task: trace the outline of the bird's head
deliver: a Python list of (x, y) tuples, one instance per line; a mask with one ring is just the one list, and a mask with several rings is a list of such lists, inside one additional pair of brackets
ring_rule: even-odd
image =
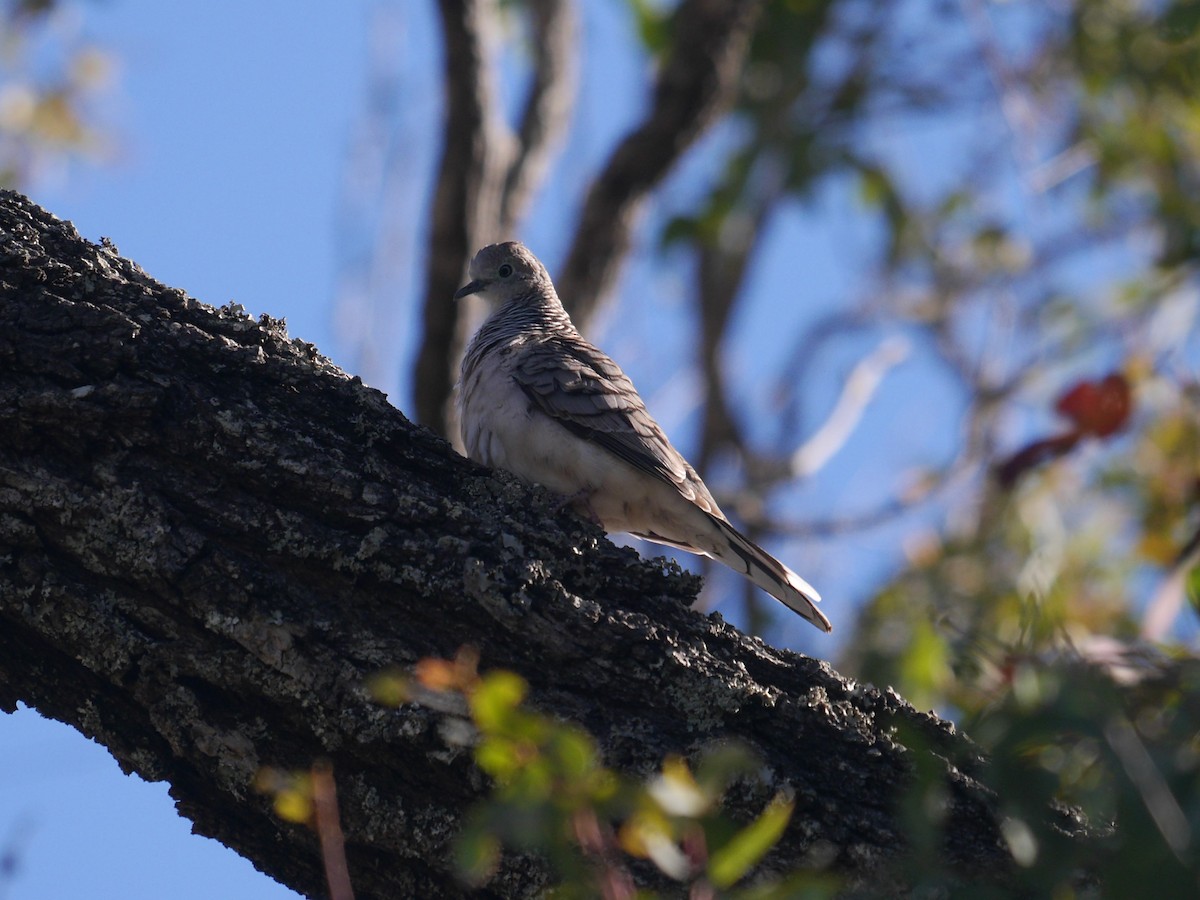
[(488, 245), (477, 252), (469, 266), (469, 282), (454, 294), (455, 300), (477, 293), (495, 308), (511, 300), (526, 297), (532, 300), (555, 296), (551, 280), (545, 268), (531, 252), (518, 241)]

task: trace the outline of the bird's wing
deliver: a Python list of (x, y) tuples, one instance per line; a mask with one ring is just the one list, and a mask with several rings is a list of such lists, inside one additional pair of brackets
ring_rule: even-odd
[(675, 449), (650, 414), (630, 380), (613, 360), (578, 335), (557, 335), (548, 340), (523, 345), (512, 366), (513, 379), (540, 410), (581, 438), (594, 442), (641, 471), (674, 485), (683, 496), (708, 512), (723, 515), (697, 473)]

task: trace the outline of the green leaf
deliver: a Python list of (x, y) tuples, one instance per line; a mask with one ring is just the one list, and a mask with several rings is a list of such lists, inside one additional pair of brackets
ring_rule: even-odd
[(700, 233), (700, 225), (698, 219), (693, 216), (674, 216), (664, 227), (660, 240), (660, 249), (665, 249), (677, 244), (685, 244), (696, 239)]
[(647, 791), (665, 814), (675, 816), (696, 817), (704, 813), (715, 798), (706, 792), (701, 790), (685, 761), (677, 757), (673, 757), (664, 762), (662, 774), (649, 784)]
[(717, 888), (728, 888), (749, 872), (778, 841), (789, 821), (794, 808), (794, 803), (777, 796), (759, 818), (736, 834), (723, 846), (717, 849), (711, 854), (708, 867), (708, 877)]
[(1184, 0), (1171, 5), (1158, 21), (1157, 30), (1157, 35), (1164, 40), (1179, 43), (1195, 40), (1197, 33), (1200, 29), (1200, 6), (1189, 0)]
[(597, 765), (597, 754), (593, 740), (584, 732), (563, 725), (552, 734), (550, 747), (561, 776), (571, 781), (582, 781)]
[(913, 704), (920, 708), (932, 708), (955, 679), (950, 660), (950, 648), (933, 623), (927, 619), (921, 619), (912, 623), (908, 645), (899, 662), (905, 694)]
[(476, 828), (468, 830), (459, 836), (454, 849), (458, 870), (469, 883), (482, 884), (493, 874), (500, 858), (501, 844), (497, 837), (485, 830)]
[(528, 691), (528, 685), (522, 678), (508, 671), (495, 671), (484, 677), (479, 686), (471, 696), (470, 701), (473, 716), (478, 727), (485, 732), (495, 732), (509, 725), (513, 713), (524, 699)]
[(696, 770), (696, 780), (705, 793), (714, 797), (724, 792), (729, 785), (738, 777), (755, 775), (761, 765), (759, 759), (744, 745), (733, 742), (727, 742), (706, 752), (701, 759)]
[(528, 761), (530, 755), (527, 747), (508, 739), (499, 737), (492, 737), (480, 742), (475, 751), (476, 761), (480, 768), (499, 781), (505, 783), (512, 779)]
[(1195, 611), (1200, 614), (1200, 565), (1191, 569), (1186, 579), (1186, 590), (1189, 601)]
[(663, 55), (670, 46), (670, 17), (661, 4), (650, 0), (630, 0), (640, 38), (648, 51), (655, 56)]
[(367, 682), (367, 688), (373, 700), (382, 705), (394, 708), (410, 702), (412, 695), (411, 680), (408, 676), (396, 671), (387, 671), (371, 677)]

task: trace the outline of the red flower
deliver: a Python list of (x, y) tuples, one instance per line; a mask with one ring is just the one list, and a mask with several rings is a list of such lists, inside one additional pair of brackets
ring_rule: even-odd
[(1082, 381), (1077, 383), (1059, 398), (1054, 408), (1071, 422), (1072, 427), (1062, 434), (1032, 442), (999, 464), (994, 471), (1002, 486), (1010, 487), (1026, 472), (1049, 460), (1064, 456), (1085, 436), (1105, 438), (1117, 432), (1127, 424), (1132, 410), (1132, 394), (1128, 380), (1122, 374), (1112, 373), (1100, 381)]
[(1128, 421), (1132, 408), (1132, 396), (1128, 380), (1122, 375), (1114, 372), (1098, 382), (1084, 381), (1078, 383), (1060, 397), (1056, 404), (1056, 410), (1075, 424), (1078, 434), (1099, 437), (1107, 437), (1119, 431)]

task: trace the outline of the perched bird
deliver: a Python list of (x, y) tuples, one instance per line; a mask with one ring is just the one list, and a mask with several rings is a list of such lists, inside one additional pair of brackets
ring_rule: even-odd
[(631, 382), (615, 362), (579, 334), (563, 307), (545, 268), (523, 244), (512, 242), (483, 247), (469, 265), (469, 283), (456, 292), (455, 300), (477, 293), (489, 303), (491, 313), (472, 340), (463, 360), (458, 402), (463, 442), (471, 459), (510, 472), (562, 494), (581, 512), (597, 520), (608, 532), (622, 532), (720, 560), (825, 632), (832, 630), (828, 619), (818, 610), (819, 594), (802, 578), (737, 531), (725, 517), (698, 474), (665, 437)]

